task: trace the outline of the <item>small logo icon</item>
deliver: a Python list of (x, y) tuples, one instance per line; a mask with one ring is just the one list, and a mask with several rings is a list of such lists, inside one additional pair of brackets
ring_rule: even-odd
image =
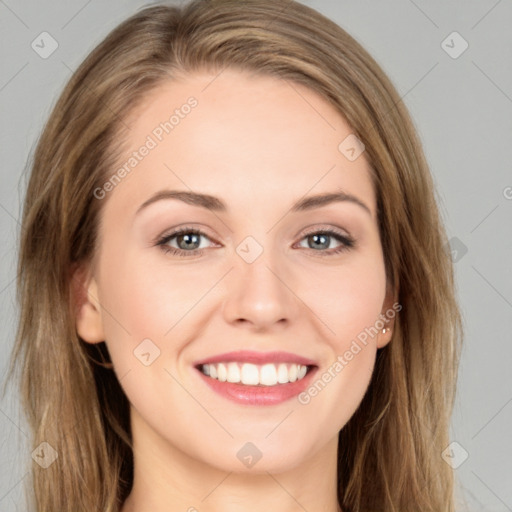
[(262, 458), (262, 453), (252, 442), (247, 442), (237, 453), (237, 457), (246, 467), (251, 468)]
[(444, 461), (448, 464), (454, 469), (456, 469), (462, 465), (469, 456), (469, 454), (457, 441), (453, 441), (444, 449), (441, 455)]
[(456, 59), (462, 55), (466, 51), (469, 46), (468, 42), (457, 32), (453, 31), (441, 42), (441, 47), (452, 59)]
[(338, 149), (350, 162), (354, 161), (365, 151), (365, 146), (363, 142), (354, 134), (350, 134), (339, 144)]
[(32, 459), (44, 469), (47, 469), (58, 457), (58, 453), (50, 444), (46, 442), (42, 442), (31, 452)]
[(41, 58), (46, 59), (50, 57), (57, 49), (59, 45), (57, 41), (47, 32), (43, 31), (32, 41), (31, 46), (32, 48)]
[(134, 355), (142, 364), (146, 366), (150, 366), (160, 355), (160, 350), (157, 345), (147, 338), (142, 341), (134, 350)]
[(237, 254), (249, 264), (255, 261), (263, 252), (263, 248), (252, 236), (248, 236), (237, 246), (236, 250)]
[(455, 264), (462, 259), (468, 251), (467, 247), (460, 239), (456, 237), (452, 237), (449, 241), (449, 247), (447, 248), (451, 254), (452, 260)]

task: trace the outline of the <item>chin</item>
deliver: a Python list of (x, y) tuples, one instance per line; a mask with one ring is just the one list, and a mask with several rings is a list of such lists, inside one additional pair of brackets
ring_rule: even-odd
[(230, 440), (229, 444), (218, 456), (204, 462), (223, 471), (244, 474), (263, 474), (270, 473), (275, 474), (287, 472), (303, 464), (312, 454), (305, 449), (307, 443), (298, 441), (296, 447), (277, 437), (271, 443), (269, 440), (239, 441)]

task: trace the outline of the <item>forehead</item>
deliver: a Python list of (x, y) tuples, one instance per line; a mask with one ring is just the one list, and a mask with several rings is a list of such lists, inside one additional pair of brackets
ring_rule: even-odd
[[(279, 199), (280, 204), (291, 203), (305, 195), (342, 190), (362, 197), (374, 212), (373, 186), (364, 152), (356, 160), (347, 158), (346, 146), (354, 135), (345, 120), (325, 99), (305, 86), (276, 78), (225, 70), (218, 74), (197, 73), (166, 82), (149, 92), (137, 109), (128, 117), (127, 150), (117, 165), (127, 164), (130, 155), (137, 160), (129, 170), (129, 175), (113, 193), (119, 198), (129, 197), (130, 202), (140, 203), (157, 189), (168, 188), (190, 190), (225, 197), (228, 204), (251, 199), (260, 201)], [(150, 147), (143, 157), (131, 155), (143, 146)]]

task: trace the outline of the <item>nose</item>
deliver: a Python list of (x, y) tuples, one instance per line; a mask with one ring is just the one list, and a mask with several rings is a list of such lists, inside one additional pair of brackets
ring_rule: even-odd
[(236, 262), (235, 267), (229, 275), (227, 285), (227, 295), (224, 302), (223, 313), (225, 321), (236, 326), (244, 326), (248, 329), (258, 332), (271, 329), (276, 327), (283, 328), (296, 318), (298, 311), (298, 298), (294, 295), (292, 279), (288, 272), (283, 271), (277, 263), (266, 256), (266, 251), (255, 261), (248, 263), (242, 260)]

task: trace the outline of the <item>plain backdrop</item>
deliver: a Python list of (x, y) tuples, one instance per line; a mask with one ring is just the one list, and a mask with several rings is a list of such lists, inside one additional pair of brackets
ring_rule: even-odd
[[(453, 466), (467, 506), (458, 510), (503, 512), (512, 510), (512, 283), (512, 30), (512, 2), (499, 0), (434, 1), (410, 0), (312, 0), (302, 2), (320, 11), (342, 26), (370, 52), (394, 83), (416, 124), (437, 186), (441, 211), (450, 237), (456, 271), (458, 294), (463, 311), (466, 331), (457, 400), (451, 432), (452, 445), (441, 456)], [(15, 290), (17, 242), (27, 162), (50, 111), (68, 78), (87, 54), (116, 24), (148, 3), (143, 0), (57, 0), (0, 0), (0, 44), (1, 62), (0, 85), (0, 177), (0, 307), (2, 322), (0, 337), (0, 372), (3, 377), (13, 342), (17, 316)], [(11, 389), (0, 405), (0, 510), (10, 512), (26, 510), (22, 494), (33, 460), (15, 389)]]

